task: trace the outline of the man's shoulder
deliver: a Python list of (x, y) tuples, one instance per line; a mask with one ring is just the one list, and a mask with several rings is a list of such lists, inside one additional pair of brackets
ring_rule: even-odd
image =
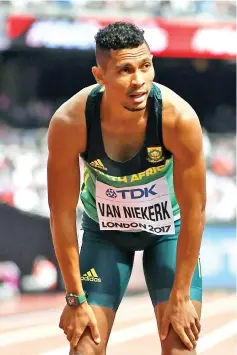
[(55, 153), (55, 155), (62, 154), (62, 152), (59, 148), (58, 143), (60, 139), (60, 146), (64, 151), (64, 155), (69, 156), (73, 154), (79, 154), (85, 150), (86, 146), (86, 130), (85, 109), (86, 103), (88, 96), (93, 89), (97, 85), (92, 85), (81, 90), (64, 103), (57, 109), (52, 118), (49, 126), (48, 137), (48, 142), (49, 150)]
[(172, 90), (165, 86), (160, 84), (154, 83), (156, 85), (160, 88), (162, 95), (162, 117), (163, 139), (164, 144), (167, 149), (174, 155), (179, 151), (185, 152), (186, 156), (191, 156), (201, 149), (202, 132), (198, 116), (190, 104)]
[(61, 105), (55, 112), (52, 118), (56, 117), (60, 117), (62, 119), (70, 120), (75, 121), (73, 120), (79, 121), (84, 120), (85, 109), (86, 105), (87, 99), (91, 92), (98, 84), (94, 84), (84, 88), (75, 94)]
[(172, 120), (181, 119), (189, 116), (191, 117), (196, 116), (196, 114), (194, 110), (190, 104), (183, 98), (171, 89), (166, 86), (159, 83), (154, 82), (154, 84), (161, 90), (162, 100), (162, 104), (163, 118), (166, 122), (166, 118), (168, 121)]
[(166, 86), (159, 83), (154, 82), (154, 83), (160, 90), (162, 95), (162, 99), (163, 107), (170, 106), (174, 106), (178, 109), (180, 109), (188, 107), (188, 106), (191, 107), (185, 99), (184, 99), (174, 91)]
[(86, 103), (88, 96), (93, 89), (97, 85), (93, 85), (83, 89), (77, 93), (68, 100), (61, 105), (56, 111), (52, 117), (49, 127), (49, 146), (53, 147), (50, 143), (56, 141), (55, 145), (57, 148), (57, 143), (60, 138), (61, 145), (67, 147), (69, 153), (72, 149), (68, 149), (69, 146), (73, 147), (77, 152), (79, 154), (85, 150), (86, 144), (86, 130), (85, 109)]

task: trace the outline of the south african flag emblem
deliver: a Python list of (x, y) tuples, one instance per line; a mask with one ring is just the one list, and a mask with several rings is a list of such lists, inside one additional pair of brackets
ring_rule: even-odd
[(162, 160), (163, 160), (162, 151), (162, 147), (148, 147), (147, 150), (148, 157), (147, 160), (152, 163), (156, 163)]

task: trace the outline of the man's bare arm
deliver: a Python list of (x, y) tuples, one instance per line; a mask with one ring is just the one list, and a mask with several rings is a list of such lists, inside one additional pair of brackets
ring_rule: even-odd
[(55, 114), (51, 121), (48, 134), (48, 149), (49, 151), (47, 168), (48, 172), (48, 196), (50, 211), (50, 220), (53, 242), (56, 255), (63, 277), (67, 293), (74, 293), (79, 295), (83, 293), (79, 267), (79, 258), (76, 225), (76, 209), (79, 197), (80, 183), (79, 154), (85, 149), (85, 138), (84, 127), (74, 118), (67, 115), (62, 111)]
[(196, 114), (189, 105), (182, 100), (181, 109), (179, 113), (174, 109), (172, 114), (177, 115), (174, 119), (169, 121), (168, 127), (164, 128), (164, 142), (166, 147), (173, 153), (174, 159), (174, 186), (177, 199), (180, 206), (181, 218), (181, 228), (178, 240), (176, 273), (172, 293), (176, 297), (189, 297), (190, 287), (192, 278), (199, 255), (203, 230), (205, 221), (206, 188), (205, 179), (205, 161), (202, 146), (202, 134), (200, 124)]

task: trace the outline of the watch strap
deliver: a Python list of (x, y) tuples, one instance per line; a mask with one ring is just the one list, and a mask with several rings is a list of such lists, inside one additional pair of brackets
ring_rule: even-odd
[(87, 301), (87, 295), (84, 291), (84, 294), (80, 295), (78, 295), (71, 293), (66, 295), (65, 297), (68, 305), (71, 306), (77, 306)]

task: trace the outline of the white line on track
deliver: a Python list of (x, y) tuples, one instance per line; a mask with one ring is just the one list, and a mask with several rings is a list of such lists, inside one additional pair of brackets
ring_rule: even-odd
[[(199, 354), (203, 353), (215, 346), (223, 341), (228, 339), (236, 334), (237, 334), (237, 320), (231, 322), (215, 330), (200, 338), (198, 347), (197, 349)], [(110, 340), (109, 345), (114, 345), (121, 344), (125, 342), (141, 338), (151, 334), (156, 333), (155, 324), (154, 320), (143, 324), (138, 325), (123, 329), (112, 334)], [(42, 353), (39, 355), (64, 355), (69, 353), (69, 347), (65, 347), (58, 349), (47, 352)]]
[[(52, 308), (31, 312), (16, 314), (5, 316), (0, 316), (0, 332), (5, 331), (9, 329), (26, 326), (34, 325), (38, 325), (41, 323), (47, 323), (48, 321), (52, 323), (54, 322), (54, 318), (58, 317), (57, 321), (59, 321), (59, 318), (63, 309), (63, 307), (59, 308)], [(141, 296), (135, 296), (132, 302), (132, 298), (128, 298), (124, 299), (124, 302), (122, 306), (122, 312), (129, 311), (131, 315), (132, 314), (136, 313), (137, 309), (137, 305), (134, 305), (134, 300), (139, 303), (139, 311), (148, 308), (152, 309), (149, 297), (143, 295)], [(121, 312), (119, 309), (117, 317), (120, 317)], [(143, 300), (148, 301), (147, 303)]]
[(237, 320), (235, 320), (230, 322), (225, 325), (218, 328), (204, 336), (199, 340), (198, 348), (197, 349), (199, 353), (200, 354), (205, 352), (213, 347), (218, 344), (230, 338), (236, 334), (237, 334)]
[(51, 323), (55, 321), (55, 325), (58, 320), (59, 323), (59, 318), (62, 311), (62, 309), (52, 310), (54, 309), (49, 309), (48, 311), (36, 312), (24, 315), (23, 314), (15, 316), (11, 316), (14, 318), (4, 316), (0, 318), (0, 332), (7, 331), (13, 329), (21, 328), (29, 326), (39, 325), (40, 324)]
[[(49, 308), (51, 309), (6, 316), (0, 317), (0, 333), (13, 330), (19, 328), (27, 327), (34, 326), (38, 326), (43, 324), (47, 324), (51, 323), (57, 326), (63, 308)], [(132, 298), (125, 299), (118, 311), (116, 317), (116, 323), (123, 321), (131, 321), (135, 319), (144, 319), (148, 317), (153, 314), (153, 309), (149, 297), (137, 296), (132, 299)], [(228, 312), (232, 307), (232, 301), (237, 298), (234, 294), (223, 298), (211, 301), (205, 301), (203, 304), (203, 313), (209, 315), (215, 314), (216, 308), (221, 307), (223, 311)], [(136, 310), (139, 308), (139, 312)], [(137, 305), (139, 302), (139, 307)]]
[[(31, 328), (23, 329), (2, 333), (0, 344), (0, 347), (5, 347), (11, 345), (50, 337), (61, 336), (62, 332), (55, 323), (53, 324), (47, 324), (35, 326)], [(112, 332), (109, 344), (111, 345), (134, 339), (139, 338), (144, 334), (145, 335), (152, 334), (157, 332), (155, 319), (135, 326), (127, 327), (125, 329)], [(235, 307), (235, 297), (231, 296), (217, 300), (203, 303), (203, 314), (202, 319), (210, 318), (210, 317), (226, 313), (232, 311)], [(121, 322), (125, 320), (141, 319), (140, 314), (144, 319), (144, 314), (147, 318), (147, 310), (145, 307), (141, 313), (141, 311), (129, 314), (121, 312), (118, 316), (118, 322)], [(41, 355), (56, 355), (65, 353), (66, 348), (63, 348), (47, 353)]]
[[(0, 333), (8, 331), (14, 331), (14, 329), (21, 328), (22, 332), (24, 327), (36, 327), (43, 324), (52, 324), (57, 326), (59, 322), (60, 317), (63, 308), (56, 310), (51, 310), (42, 314), (38, 313), (34, 315), (32, 314), (28, 317), (23, 317), (12, 320), (8, 319), (4, 320), (0, 319)], [(119, 312), (119, 313), (116, 317), (116, 322), (126, 321), (131, 321), (135, 319), (142, 319), (147, 318), (151, 315), (153, 310), (150, 304), (144, 304), (139, 305), (139, 312), (137, 312), (138, 305), (133, 307), (129, 307), (129, 309), (123, 309), (123, 312)]]

